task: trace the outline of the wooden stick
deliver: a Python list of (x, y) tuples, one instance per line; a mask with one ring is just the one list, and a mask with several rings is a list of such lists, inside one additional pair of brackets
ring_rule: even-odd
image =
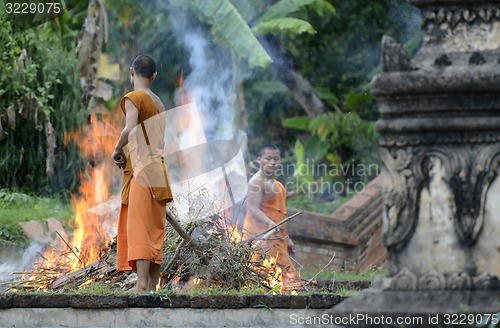
[(182, 240), (181, 240), (179, 244), (176, 248), (176, 249), (172, 258), (166, 266), (161, 273), (161, 275), (164, 275), (172, 266), (177, 260), (180, 254), (181, 247), (184, 245), (185, 241), (184, 239)]
[(58, 231), (55, 231), (56, 233), (63, 241), (71, 251), (76, 257), (82, 265), (82, 266), (86, 266), (85, 265), (83, 262), (76, 253), (73, 249), (59, 233)]
[[(277, 231), (273, 231), (273, 230), (289, 221), (303, 213), (303, 211), (300, 211), (284, 219), (278, 223), (271, 227), (254, 236), (244, 240), (240, 242), (240, 244), (245, 243), (247, 243), (265, 236), (267, 236), (266, 238), (270, 235), (271, 235)], [(264, 239), (266, 239), (265, 238), (261, 238)]]
[(52, 273), (48, 272), (13, 272), (10, 274), (15, 275), (58, 275), (61, 273), (56, 272)]
[(334, 259), (336, 255), (335, 251), (334, 253), (333, 251), (333, 255), (328, 263), (316, 274), (310, 279), (307, 282), (303, 287), (305, 287), (309, 285), (313, 282), (314, 278), (315, 278), (324, 270), (331, 264)]
[(253, 246), (253, 247), (257, 247), (262, 241), (266, 240), (272, 235), (278, 232), (280, 230), (276, 228), (275, 228), (271, 230), (261, 237), (257, 239), (259, 239)]
[(173, 213), (167, 209), (166, 214), (167, 221), (168, 221), (176, 232), (182, 237), (185, 242), (197, 255), (201, 255), (201, 249), (199, 245), (194, 240), (182, 227), (175, 217)]

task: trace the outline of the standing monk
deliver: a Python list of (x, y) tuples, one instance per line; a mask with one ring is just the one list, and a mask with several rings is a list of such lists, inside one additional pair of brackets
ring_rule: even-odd
[[(121, 271), (137, 271), (137, 283), (133, 290), (139, 293), (143, 293), (156, 290), (163, 256), (162, 249), (164, 238), (166, 211), (166, 203), (172, 200), (172, 195), (163, 158), (163, 145), (164, 115), (150, 119), (166, 110), (160, 99), (149, 89), (157, 74), (155, 61), (149, 55), (141, 55), (134, 59), (130, 71), (130, 78), (134, 91), (128, 93), (121, 99), (121, 107), (126, 116), (126, 124), (115, 147), (112, 158), (117, 166), (123, 170), (122, 195), (122, 202), (118, 226), (117, 245), (117, 269)], [(123, 147), (128, 144), (128, 156), (124, 154)], [(154, 125), (155, 120), (160, 123)]]
[[(286, 218), (286, 191), (283, 185), (275, 179), (275, 174), (281, 163), (280, 150), (274, 146), (265, 146), (260, 150), (258, 159), (260, 167), (259, 171), (250, 179), (248, 187), (247, 207), (247, 211), (244, 224), (244, 239), (250, 238), (273, 226)], [(277, 228), (277, 232), (263, 240), (259, 244), (266, 257), (271, 257), (276, 258), (276, 266), (281, 269), (281, 292), (286, 293), (301, 289), (303, 285), (298, 271), (291, 262), (289, 254), (294, 255), (294, 244), (286, 233), (285, 224)]]

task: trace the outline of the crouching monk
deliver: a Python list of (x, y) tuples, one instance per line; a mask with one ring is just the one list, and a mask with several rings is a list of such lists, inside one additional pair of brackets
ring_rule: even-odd
[[(259, 171), (250, 179), (248, 187), (247, 208), (243, 230), (243, 238), (248, 239), (260, 233), (286, 218), (286, 191), (283, 185), (275, 179), (275, 174), (281, 163), (280, 150), (274, 146), (266, 146), (260, 150), (258, 159), (260, 167)], [(294, 247), (293, 243), (287, 234), (284, 224), (279, 227), (277, 232), (263, 240), (256, 239), (260, 248), (266, 257), (272, 257), (276, 259), (276, 266), (281, 269), (281, 293), (288, 293), (292, 291), (301, 289), (303, 285), (299, 272), (291, 262), (290, 255), (294, 256)]]
[[(126, 124), (116, 145), (112, 158), (117, 166), (123, 170), (122, 195), (122, 202), (118, 224), (117, 247), (117, 269), (121, 271), (137, 271), (137, 283), (133, 290), (139, 293), (143, 293), (156, 290), (163, 256), (162, 251), (164, 235), (167, 202), (172, 201), (172, 195), (163, 158), (163, 136), (165, 124), (163, 115), (157, 115), (166, 110), (161, 100), (149, 89), (157, 74), (155, 61), (148, 55), (139, 55), (133, 62), (130, 71), (130, 77), (134, 90), (128, 93), (122, 98), (121, 107), (126, 116)], [(123, 147), (128, 144), (128, 155), (124, 154)]]

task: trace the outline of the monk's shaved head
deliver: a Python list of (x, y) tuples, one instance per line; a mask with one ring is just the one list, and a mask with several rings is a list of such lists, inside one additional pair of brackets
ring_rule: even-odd
[(135, 58), (132, 64), (132, 68), (134, 69), (135, 73), (143, 77), (148, 79), (153, 77), (154, 73), (156, 73), (156, 64), (153, 58), (148, 55), (144, 54), (140, 55)]
[(277, 146), (273, 145), (267, 145), (263, 147), (259, 150), (258, 157), (262, 157), (266, 150), (276, 151), (280, 151), (280, 150)]

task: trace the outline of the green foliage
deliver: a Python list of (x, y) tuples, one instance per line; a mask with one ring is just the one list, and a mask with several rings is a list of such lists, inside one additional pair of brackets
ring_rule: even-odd
[(370, 269), (365, 272), (361, 273), (355, 273), (351, 271), (335, 270), (330, 268), (324, 269), (320, 267), (310, 267), (301, 271), (302, 277), (305, 279), (309, 279), (313, 278), (318, 281), (332, 281), (330, 280), (339, 281), (374, 281), (378, 276), (382, 276), (387, 275), (387, 271), (379, 269)]
[(78, 287), (71, 288), (66, 291), (69, 295), (111, 295), (109, 294), (118, 295), (125, 295), (127, 292), (122, 289), (120, 289), (105, 283), (101, 281), (96, 281), (89, 284), (82, 288)]
[[(345, 113), (338, 111), (332, 111), (318, 116), (312, 119), (306, 116), (289, 118), (283, 120), (283, 127), (298, 129), (312, 133), (303, 144), (298, 140), (295, 149), (295, 155), (297, 158), (297, 163), (299, 167), (308, 160), (316, 162), (320, 162), (325, 159), (331, 164), (339, 165), (343, 163), (351, 162), (358, 163), (376, 163), (377, 154), (376, 135), (373, 122), (366, 121), (360, 118), (355, 112)], [(345, 149), (350, 150), (346, 157), (343, 152)]]
[(251, 66), (266, 67), (271, 64), (272, 60), (262, 46), (257, 40), (247, 23), (243, 18), (235, 7), (227, 0), (214, 0), (210, 1), (198, 0), (169, 0), (170, 4), (180, 7), (187, 7), (199, 15), (206, 22), (211, 25), (213, 37), (216, 40), (236, 51), (240, 57), (246, 59)]
[[(269, 294), (273, 292), (267, 292), (262, 288), (255, 288), (257, 287), (249, 288), (243, 288), (239, 289), (231, 288), (227, 288), (216, 286), (195, 286), (190, 288), (187, 294), (191, 296), (202, 295), (250, 295)], [(278, 293), (279, 291), (279, 284), (278, 287)]]
[(294, 18), (286, 17), (284, 18), (277, 18), (269, 20), (264, 21), (253, 27), (252, 30), (256, 35), (273, 34), (289, 33), (294, 34), (299, 34), (306, 33), (313, 34), (316, 32), (310, 23), (300, 19)]
[(2, 203), (6, 205), (10, 204), (19, 205), (32, 205), (34, 202), (33, 197), (23, 193), (13, 192), (9, 192), (8, 190), (4, 189), (0, 189), (0, 203)]
[(0, 240), (6, 240), (22, 244), (28, 242), (24, 235), (19, 223), (24, 221), (45, 219), (53, 217), (62, 220), (69, 220), (72, 216), (72, 210), (70, 205), (59, 197), (38, 197), (19, 192), (11, 191), (4, 189), (0, 189)]
[(272, 97), (274, 93), (285, 93), (289, 90), (288, 89), (281, 81), (257, 81), (252, 85), (252, 89), (262, 94), (262, 96), (267, 97)]
[[(131, 88), (129, 80), (129, 68), (133, 59), (140, 53), (147, 53), (155, 59), (158, 65), (158, 74), (153, 85), (153, 90), (162, 100), (167, 108), (173, 107), (172, 95), (177, 85), (181, 71), (186, 77), (189, 73), (189, 56), (183, 48), (177, 45), (177, 41), (172, 22), (168, 19), (168, 2), (120, 0), (106, 0), (105, 3), (109, 18), (109, 41), (107, 45), (108, 53), (114, 57), (116, 62), (120, 62), (121, 79), (115, 83), (114, 98), (119, 100)], [(118, 104), (109, 104), (108, 108), (117, 108)]]
[(326, 201), (319, 197), (312, 197), (306, 194), (299, 194), (291, 197), (287, 199), (287, 206), (303, 210), (308, 211), (325, 214), (327, 215), (331, 214), (340, 207), (351, 198), (354, 194), (343, 196), (337, 198), (332, 201)]
[[(316, 33), (312, 35), (305, 33), (298, 37), (280, 34), (280, 42), (288, 51), (292, 58), (280, 58), (302, 73), (313, 85), (315, 91), (329, 112), (327, 117), (318, 118), (318, 129), (304, 128), (307, 118), (298, 118), (296, 122), (285, 120), (284, 131), (272, 120), (280, 116), (294, 119), (304, 114), (299, 105), (292, 99), (291, 93), (272, 88), (263, 94), (262, 89), (252, 90), (260, 83), (248, 83), (246, 90), (247, 107), (257, 112), (249, 112), (250, 138), (256, 141), (257, 145), (251, 145), (251, 150), (256, 149), (270, 140), (283, 147), (285, 152), (292, 150), (297, 151), (297, 138), (303, 146), (310, 143), (304, 140), (313, 135), (323, 135), (322, 139), (328, 146), (316, 143), (318, 147), (329, 147), (325, 159), (330, 163), (377, 163), (377, 146), (373, 127), (378, 115), (369, 87), (369, 81), (378, 70), (380, 59), (380, 40), (384, 34), (391, 35), (406, 46), (413, 55), (421, 43), (418, 20), (418, 12), (403, 0), (390, 1), (378, 0), (372, 2), (331, 0), (326, 3), (336, 10), (318, 10), (322, 3), (310, 0), (296, 1), (278, 1), (267, 7), (258, 7), (258, 12), (253, 14), (257, 24), (265, 18), (278, 17), (293, 17), (311, 23)], [(267, 70), (254, 73), (254, 79), (274, 81), (278, 79), (277, 73)], [(322, 127), (322, 119), (331, 124), (329, 130)]]
[(278, 18), (282, 18), (300, 10), (301, 8), (305, 6), (314, 4), (317, 12), (322, 14), (326, 11), (331, 13), (335, 13), (335, 9), (328, 1), (324, 0), (280, 0), (268, 7), (261, 17), (260, 16), (259, 22), (267, 21)]
[[(78, 67), (74, 51), (62, 48), (55, 33), (47, 29), (31, 29), (13, 34), (5, 12), (0, 12), (0, 72), (0, 120), (3, 130), (8, 134), (0, 142), (0, 185), (30, 191), (53, 193), (63, 189), (71, 191), (76, 189), (78, 173), (83, 164), (75, 145), (64, 146), (64, 133), (83, 123), (84, 114), (81, 110)], [(54, 130), (55, 144), (46, 137), (51, 131), (51, 126)], [(52, 151), (54, 155), (54, 162), (46, 161)], [(48, 172), (52, 169), (55, 173), (52, 178)], [(39, 41), (43, 34), (44, 42)]]

